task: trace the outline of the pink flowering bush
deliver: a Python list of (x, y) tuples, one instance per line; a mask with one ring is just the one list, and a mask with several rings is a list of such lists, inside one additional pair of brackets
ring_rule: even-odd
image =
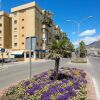
[(33, 76), (32, 80), (26, 80), (22, 81), (15, 86), (10, 88), (3, 94), (2, 99), (3, 100), (85, 100), (87, 95), (86, 86), (87, 86), (86, 73), (82, 70), (80, 70), (75, 68), (71, 68), (63, 67), (65, 68), (61, 68), (58, 73), (58, 79), (56, 80), (54, 80), (54, 70), (50, 70), (46, 72), (44, 72), (40, 74)]

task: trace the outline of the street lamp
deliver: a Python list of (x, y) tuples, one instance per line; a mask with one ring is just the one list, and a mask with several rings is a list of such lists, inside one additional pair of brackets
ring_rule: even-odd
[[(80, 21), (72, 20), (65, 20), (68, 22), (72, 22), (76, 24), (77, 24), (77, 33), (80, 34), (80, 25), (85, 21), (88, 19), (93, 18), (93, 16), (89, 16)], [(80, 55), (80, 47), (79, 49), (79, 57)]]

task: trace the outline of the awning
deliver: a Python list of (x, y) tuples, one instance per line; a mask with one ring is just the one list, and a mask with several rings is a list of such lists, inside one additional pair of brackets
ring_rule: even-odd
[(14, 55), (22, 55), (24, 51), (13, 51), (9, 54)]
[(37, 49), (34, 51), (39, 52), (44, 52), (45, 53), (49, 51), (47, 50), (39, 50)]

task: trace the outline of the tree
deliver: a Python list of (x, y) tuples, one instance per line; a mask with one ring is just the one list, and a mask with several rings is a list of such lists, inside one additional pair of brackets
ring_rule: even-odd
[(64, 52), (65, 52), (66, 44), (66, 39), (62, 39), (57, 35), (56, 35), (54, 40), (52, 40), (52, 43), (48, 46), (49, 48), (49, 52), (48, 56), (53, 57), (51, 58), (55, 59), (55, 66), (54, 70), (55, 78), (53, 79), (57, 79), (58, 77), (58, 72), (59, 68), (60, 56), (61, 58)]
[(49, 11), (44, 10), (43, 15), (42, 24), (47, 26), (50, 27), (52, 26), (53, 21), (51, 17), (52, 13)]
[(79, 51), (80, 49), (80, 57), (85, 57), (86, 53), (86, 47), (84, 42), (82, 40), (79, 44), (79, 49), (80, 47)]

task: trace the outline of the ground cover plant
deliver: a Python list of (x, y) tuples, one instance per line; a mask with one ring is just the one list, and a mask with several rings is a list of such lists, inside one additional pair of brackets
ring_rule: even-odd
[(83, 58), (77, 57), (76, 58), (72, 58), (71, 62), (74, 63), (87, 63), (87, 58)]
[(51, 70), (44, 72), (40, 73), (42, 74), (34, 75), (33, 78), (30, 80), (24, 80), (19, 83), (18, 84), (14, 86), (9, 88), (3, 95), (1, 98), (1, 100), (85, 100), (87, 95), (87, 87), (86, 73), (82, 70), (74, 68), (70, 68), (64, 67), (62, 68), (60, 68), (58, 72), (58, 76), (57, 80), (55, 80), (54, 75), (54, 70), (51, 69)]

